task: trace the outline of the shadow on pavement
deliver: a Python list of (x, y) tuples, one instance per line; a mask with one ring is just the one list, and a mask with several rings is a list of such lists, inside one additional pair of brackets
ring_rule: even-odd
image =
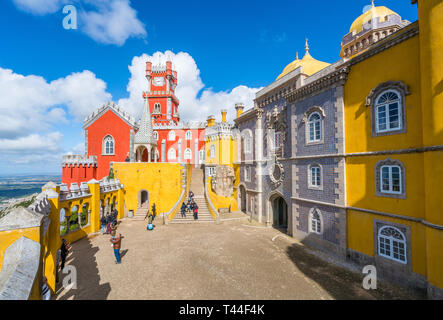
[(68, 261), (66, 265), (74, 266), (76, 268), (77, 276), (77, 289), (64, 290), (63, 285), (63, 279), (69, 276), (69, 273), (63, 274), (61, 271), (59, 275), (60, 280), (56, 287), (57, 293), (56, 295), (58, 300), (106, 300), (111, 290), (110, 283), (100, 284), (100, 279), (98, 265), (95, 256), (99, 249), (98, 247), (92, 247), (91, 241), (88, 239), (83, 239), (73, 244), (72, 243), (71, 253), (67, 260)]
[(298, 244), (290, 244), (286, 250), (286, 254), (299, 270), (325, 290), (335, 299), (342, 300), (394, 300), (403, 299), (408, 300), (420, 298), (408, 291), (394, 286), (388, 285), (379, 281), (375, 290), (365, 290), (362, 285), (364, 274), (359, 274), (349, 271), (342, 267), (337, 266), (323, 260), (307, 251), (305, 247)]

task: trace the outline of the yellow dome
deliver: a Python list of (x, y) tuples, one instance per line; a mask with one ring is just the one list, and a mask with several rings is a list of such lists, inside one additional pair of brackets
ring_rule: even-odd
[(355, 31), (355, 33), (360, 33), (363, 29), (363, 25), (367, 23), (371, 20), (378, 17), (383, 18), (392, 14), (399, 15), (385, 6), (372, 6), (372, 8), (367, 11), (357, 18), (352, 24), (349, 32), (351, 33)]
[(302, 65), (302, 72), (309, 76), (316, 73), (321, 70), (330, 65), (329, 63), (319, 61), (313, 58), (309, 53), (309, 48), (306, 43), (306, 54), (302, 59), (298, 59), (298, 58), (286, 66), (282, 73), (278, 76), (277, 80), (288, 74)]

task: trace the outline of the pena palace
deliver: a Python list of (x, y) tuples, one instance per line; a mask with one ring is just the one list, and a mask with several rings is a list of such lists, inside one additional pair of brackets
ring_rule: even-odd
[(166, 65), (153, 66), (151, 61), (146, 63), (147, 91), (143, 92), (144, 108), (141, 121), (136, 122), (134, 117), (113, 103), (108, 103), (89, 115), (84, 121), (85, 139), (85, 156), (71, 155), (64, 156), (63, 161), (62, 182), (68, 184), (74, 182), (79, 183), (93, 179), (99, 180), (109, 175), (110, 165), (113, 162), (158, 162), (203, 164), (204, 156), (204, 142), (205, 122), (181, 122), (179, 112), (179, 100), (174, 93), (177, 86), (177, 72), (172, 69), (172, 62), (167, 60)]

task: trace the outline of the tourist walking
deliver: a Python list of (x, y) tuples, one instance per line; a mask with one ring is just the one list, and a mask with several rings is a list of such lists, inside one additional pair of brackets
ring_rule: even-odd
[(120, 264), (121, 262), (120, 252), (122, 235), (120, 234), (117, 235), (115, 229), (113, 232), (112, 230), (110, 242), (113, 244), (114, 253), (116, 260), (116, 264)]
[(109, 234), (111, 233), (111, 229), (112, 217), (110, 213), (108, 213), (106, 217), (107, 221), (107, 225), (106, 229), (107, 229), (106, 233)]
[(153, 230), (153, 214), (150, 214), (148, 218), (148, 221), (147, 230)]
[(193, 203), (191, 202), (193, 202), (194, 194), (191, 190), (189, 193), (189, 202)]
[(61, 266), (61, 271), (63, 271), (65, 264), (66, 258), (69, 252), (70, 247), (67, 242), (66, 239), (62, 239), (62, 243), (60, 248)]
[(198, 206), (195, 202), (193, 205), (194, 220), (198, 220)]
[(187, 213), (191, 213), (192, 207), (191, 208), (191, 203), (188, 199), (188, 202), (186, 206), (186, 211)]
[(107, 220), (105, 215), (103, 215), (101, 219), (102, 234), (106, 234), (106, 232)]
[(181, 208), (181, 216), (185, 218), (186, 218), (186, 205), (183, 201)]
[(155, 219), (156, 215), (156, 206), (154, 202), (152, 206), (152, 211), (153, 219)]

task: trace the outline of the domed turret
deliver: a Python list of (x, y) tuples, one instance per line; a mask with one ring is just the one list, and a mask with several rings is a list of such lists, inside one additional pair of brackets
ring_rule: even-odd
[(282, 73), (278, 76), (277, 80), (283, 77), (299, 67), (302, 67), (302, 73), (303, 73), (309, 76), (321, 70), (330, 65), (329, 63), (323, 62), (315, 59), (310, 55), (309, 50), (308, 40), (306, 38), (305, 51), (305, 56), (300, 60), (297, 52), (296, 60), (295, 60), (285, 67)]
[(409, 21), (403, 20), (399, 14), (384, 6), (376, 6), (372, 0), (372, 4), (368, 10), (367, 10), (354, 21), (351, 26), (348, 34), (343, 37), (342, 46), (340, 56), (343, 58), (350, 58), (355, 55), (366, 50), (368, 48), (373, 44), (395, 32), (409, 24)]

